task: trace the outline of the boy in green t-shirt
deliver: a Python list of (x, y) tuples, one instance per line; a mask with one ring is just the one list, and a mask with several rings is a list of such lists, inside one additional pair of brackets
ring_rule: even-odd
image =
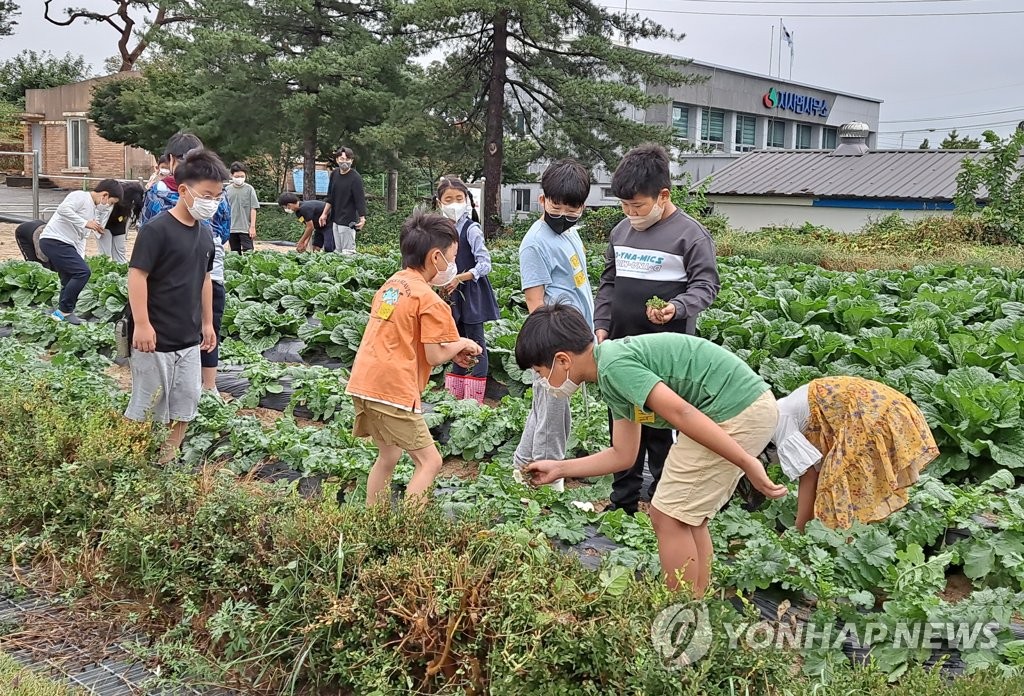
[(589, 456), (565, 461), (534, 461), (524, 471), (533, 474), (531, 484), (543, 484), (560, 478), (600, 476), (631, 467), (638, 453), (641, 425), (677, 430), (679, 435), (668, 456), (661, 481), (652, 502), (651, 517), (658, 538), (660, 560), (669, 588), (677, 589), (681, 577), (700, 598), (709, 586), (712, 548), (707, 522), (728, 500), (744, 473), (757, 489), (772, 499), (786, 496), (787, 487), (771, 482), (757, 456), (771, 440), (778, 418), (777, 405), (768, 385), (737, 356), (705, 339), (669, 332), (607, 341), (595, 346), (589, 325), (575, 308), (554, 304), (536, 310), (525, 322), (517, 340), (516, 358), (521, 369), (532, 368), (541, 376), (534, 388), (546, 388), (555, 395), (569, 398), (582, 382), (596, 382), (613, 416), (613, 447)]

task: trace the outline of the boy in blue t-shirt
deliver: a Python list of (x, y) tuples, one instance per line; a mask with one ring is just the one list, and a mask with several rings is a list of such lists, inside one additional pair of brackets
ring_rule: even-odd
[[(545, 213), (524, 236), (519, 249), (521, 281), (528, 309), (532, 313), (544, 305), (565, 304), (578, 310), (592, 329), (594, 322), (594, 299), (587, 272), (585, 249), (577, 231), (573, 229), (583, 213), (590, 190), (590, 176), (586, 168), (575, 160), (566, 159), (551, 164), (545, 171), (541, 180), (542, 194), (539, 199)], [(514, 455), (514, 464), (518, 470), (535, 460), (563, 460), (571, 427), (570, 398), (557, 391), (548, 391), (541, 380), (535, 380), (531, 408), (522, 437)], [(560, 479), (552, 483), (552, 487), (561, 493), (565, 483)]]

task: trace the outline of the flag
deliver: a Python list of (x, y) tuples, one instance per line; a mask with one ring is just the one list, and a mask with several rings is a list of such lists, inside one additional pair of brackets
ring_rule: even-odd
[(793, 36), (789, 30), (785, 28), (784, 24), (780, 23), (782, 34), (784, 39), (788, 44), (791, 50), (793, 49)]

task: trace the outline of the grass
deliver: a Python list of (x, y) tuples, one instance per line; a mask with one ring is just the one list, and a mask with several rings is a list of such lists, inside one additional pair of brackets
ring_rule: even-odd
[(84, 692), (55, 682), (26, 668), (5, 653), (0, 653), (0, 694), (7, 696), (76, 696)]

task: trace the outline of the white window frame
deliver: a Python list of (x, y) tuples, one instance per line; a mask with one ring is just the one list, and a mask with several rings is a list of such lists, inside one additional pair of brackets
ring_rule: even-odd
[[(826, 126), (822, 130), (822, 149), (835, 149), (839, 145), (838, 128)], [(830, 132), (835, 135), (835, 141), (831, 145), (827, 143), (827, 139)]]
[[(736, 114), (736, 136), (734, 146), (734, 152), (749, 152), (756, 149), (757, 135), (757, 117), (747, 114)], [(742, 133), (742, 122), (746, 119), (750, 119), (754, 121), (754, 133), (753, 142), (749, 143), (742, 143), (740, 137)]]
[[(673, 102), (672, 109), (672, 124), (673, 131), (677, 138), (685, 141), (689, 141), (689, 106), (680, 102)], [(677, 125), (677, 119), (675, 117), (676, 110), (679, 110), (681, 118), (679, 120), (685, 121), (685, 126), (681, 132)]]
[[(770, 119), (767, 124), (766, 141), (766, 147), (770, 149), (785, 149), (785, 131), (786, 121), (775, 119)], [(773, 135), (773, 131), (775, 124), (782, 124), (782, 145), (777, 145), (773, 144), (772, 139)]]
[[(69, 169), (88, 169), (89, 163), (89, 150), (88, 146), (89, 130), (87, 118), (77, 117), (68, 117), (67, 122), (67, 160)], [(78, 128), (78, 152), (74, 150), (74, 142), (73, 133)]]
[[(807, 150), (814, 149), (813, 136), (814, 135), (812, 126), (808, 124), (797, 124), (795, 135), (794, 149), (802, 149)], [(802, 132), (807, 134), (806, 147), (801, 145), (801, 134)]]
[[(531, 212), (532, 198), (532, 191), (528, 188), (513, 188), (511, 192), (512, 196), (512, 210), (516, 213), (527, 213)], [(525, 198), (525, 208), (523, 206)]]

